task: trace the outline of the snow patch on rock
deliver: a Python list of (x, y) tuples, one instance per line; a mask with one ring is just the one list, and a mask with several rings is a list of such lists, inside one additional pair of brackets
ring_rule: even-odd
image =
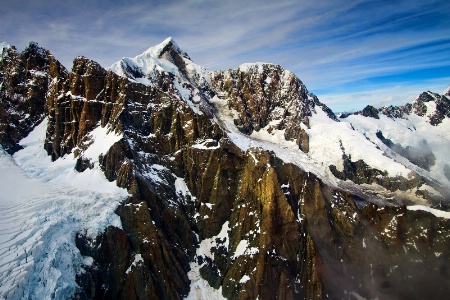
[(448, 219), (450, 219), (450, 212), (440, 210), (436, 209), (421, 205), (413, 205), (411, 206), (407, 206), (407, 209), (410, 210), (416, 211), (417, 210), (422, 210), (431, 213), (437, 217)]

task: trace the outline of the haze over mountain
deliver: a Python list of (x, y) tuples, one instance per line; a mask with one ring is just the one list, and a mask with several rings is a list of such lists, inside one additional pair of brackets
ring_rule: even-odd
[(449, 293), (450, 221), (449, 202), (450, 170), (448, 152), (450, 141), (450, 90), (443, 94), (423, 92), (407, 105), (376, 108), (370, 105), (353, 114), (337, 115), (305, 86), (295, 74), (276, 64), (264, 63), (246, 63), (225, 71), (211, 71), (199, 65), (170, 37), (136, 56), (122, 58), (107, 69), (83, 56), (75, 57), (70, 72), (47, 50), (32, 42), (22, 53), (6, 43), (1, 43), (0, 78), (0, 211), (0, 297), (4, 299), (264, 299), (380, 298), (403, 299), (445, 298)]
[(256, 62), (269, 62), (288, 67), (327, 105), (337, 112), (361, 110), (368, 104), (378, 107), (384, 105), (403, 105), (414, 100), (418, 94), (429, 89), (440, 94), (448, 87), (450, 75), (450, 40), (450, 5), (448, 1), (439, 0), (417, 1), (328, 1), (324, 0), (310, 1), (285, 0), (216, 1), (205, 0), (183, 1), (124, 1), (98, 0), (93, 2), (79, 1), (2, 1), (0, 13), (0, 37), (22, 50), (33, 40), (53, 52), (67, 69), (71, 69), (73, 57), (83, 55), (107, 67), (124, 56), (141, 52), (169, 36), (173, 36), (197, 63), (211, 70), (236, 69), (241, 63)]

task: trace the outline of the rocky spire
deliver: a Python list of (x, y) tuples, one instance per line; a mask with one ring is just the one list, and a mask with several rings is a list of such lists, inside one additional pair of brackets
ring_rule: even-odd
[(17, 143), (24, 137), (40, 122), (46, 117), (45, 109), (47, 106), (47, 101), (54, 96), (54, 92), (60, 89), (62, 84), (67, 77), (67, 70), (63, 67), (61, 63), (54, 58), (49, 51), (41, 47), (36, 42), (32, 42), (20, 53), (16, 51), (14, 46), (11, 46), (6, 43), (1, 43), (0, 78), (0, 142), (8, 153), (13, 153), (21, 148)]

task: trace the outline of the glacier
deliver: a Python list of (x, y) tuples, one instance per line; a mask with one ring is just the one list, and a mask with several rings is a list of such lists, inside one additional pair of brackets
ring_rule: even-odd
[[(77, 287), (76, 274), (83, 271), (83, 264), (89, 263), (89, 258), (82, 257), (75, 243), (75, 236), (79, 231), (93, 237), (100, 233), (108, 226), (115, 226), (121, 228), (121, 221), (114, 211), (122, 200), (127, 199), (128, 193), (113, 182), (107, 181), (97, 164), (92, 170), (81, 173), (74, 170), (76, 160), (73, 154), (69, 154), (53, 162), (45, 151), (43, 146), (47, 124), (46, 119), (19, 143), (25, 148), (11, 156), (0, 149), (0, 245), (0, 299), (67, 299), (74, 295)], [(117, 138), (112, 132), (108, 134), (103, 127), (92, 132), (96, 137), (86, 153), (95, 156), (108, 149)]]

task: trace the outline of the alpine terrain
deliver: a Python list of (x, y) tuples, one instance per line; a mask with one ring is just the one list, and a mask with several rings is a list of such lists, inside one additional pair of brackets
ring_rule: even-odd
[(6, 43), (0, 45), (0, 299), (381, 299), (444, 299), (450, 296), (450, 90), (443, 95), (425, 91), (410, 104), (378, 108), (368, 106), (359, 112), (336, 114), (311, 93), (293, 73), (277, 65), (265, 63), (244, 64), (233, 70), (212, 72), (194, 63), (173, 39), (169, 38), (135, 57), (124, 58), (106, 69), (85, 57), (75, 57), (70, 72), (48, 51), (32, 42), (22, 53)]

